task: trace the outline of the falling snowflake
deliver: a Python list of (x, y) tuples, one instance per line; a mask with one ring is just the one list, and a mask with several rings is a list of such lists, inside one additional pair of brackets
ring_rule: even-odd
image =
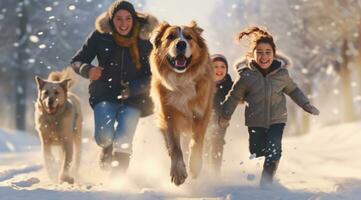
[(307, 68), (302, 68), (301, 72), (304, 74), (308, 74), (309, 72)]
[(17, 93), (19, 94), (23, 94), (23, 88), (20, 86), (18, 86), (17, 89)]
[(83, 143), (86, 144), (84, 143), (89, 143), (89, 138), (82, 138), (82, 143)]
[(68, 8), (68, 10), (72, 10), (71, 11), (76, 9), (76, 6), (74, 5), (69, 5)]
[(129, 143), (123, 143), (122, 145), (121, 143), (121, 148), (124, 149), (128, 149), (130, 147)]
[(5, 144), (8, 149), (12, 152), (16, 151), (15, 150), (15, 147), (11, 142), (7, 141), (6, 140)]
[(45, 49), (46, 47), (46, 45), (44, 44), (42, 44), (38, 46), (40, 49)]
[(39, 42), (39, 38), (35, 35), (31, 35), (29, 38), (30, 41), (34, 43), (38, 43)]
[(45, 7), (45, 11), (48, 12), (52, 11), (53, 10), (52, 7), (48, 6), (49, 7)]
[(112, 161), (111, 164), (112, 167), (116, 167), (119, 166), (119, 162), (117, 161)]

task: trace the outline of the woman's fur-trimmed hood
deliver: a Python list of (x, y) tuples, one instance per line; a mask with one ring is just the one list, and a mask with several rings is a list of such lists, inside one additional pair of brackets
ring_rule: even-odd
[[(137, 12), (137, 16), (140, 22), (141, 29), (139, 34), (139, 38), (145, 40), (149, 40), (150, 36), (150, 35), (153, 30), (158, 24), (159, 23), (156, 17), (146, 13)], [(95, 22), (95, 29), (101, 33), (107, 33), (111, 34), (113, 31), (110, 24), (109, 23), (109, 17), (108, 12), (105, 12), (100, 15), (97, 18)]]

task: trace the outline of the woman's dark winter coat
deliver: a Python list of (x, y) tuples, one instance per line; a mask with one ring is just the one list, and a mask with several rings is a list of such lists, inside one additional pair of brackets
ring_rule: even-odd
[[(90, 82), (89, 89), (90, 98), (89, 99), (90, 104), (93, 108), (98, 102), (105, 101), (120, 103), (124, 103), (136, 107), (142, 111), (142, 116), (146, 116), (152, 113), (153, 105), (149, 96), (149, 91), (151, 74), (148, 57), (152, 49), (152, 46), (149, 40), (149, 34), (156, 25), (157, 21), (154, 17), (147, 15), (142, 16), (144, 20), (141, 23), (141, 32), (138, 41), (138, 48), (140, 56), (141, 69), (137, 70), (135, 64), (132, 60), (130, 52), (130, 48), (117, 45), (112, 35), (112, 30), (109, 24), (107, 13), (104, 13), (96, 19), (96, 28), (87, 39), (83, 46), (74, 56), (71, 61), (71, 65), (74, 71), (88, 79), (89, 70), (94, 67), (91, 63), (96, 56), (98, 62), (98, 66), (104, 68), (101, 77), (97, 80)], [(125, 100), (120, 99), (121, 92), (125, 87), (129, 87), (129, 98)]]

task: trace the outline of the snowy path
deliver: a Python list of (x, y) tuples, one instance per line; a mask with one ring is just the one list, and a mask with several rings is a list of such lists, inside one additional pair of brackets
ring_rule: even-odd
[[(0, 153), (0, 200), (41, 199), (76, 199), (83, 200), (104, 199), (108, 200), (123, 199), (179, 199), (195, 200), (199, 199), (212, 200), (218, 199), (287, 200), (322, 200), (361, 199), (361, 161), (358, 157), (361, 153), (361, 123), (346, 124), (325, 128), (302, 137), (285, 138), (283, 157), (279, 169), (277, 177), (279, 183), (272, 190), (262, 190), (257, 187), (263, 159), (248, 160), (247, 141), (246, 133), (240, 137), (236, 127), (231, 127), (227, 136), (227, 145), (225, 150), (224, 167), (222, 179), (211, 178), (205, 173), (197, 180), (188, 179), (185, 184), (180, 187), (176, 187), (171, 184), (168, 175), (169, 163), (161, 136), (149, 122), (142, 122), (142, 126), (137, 132), (134, 147), (134, 156), (130, 166), (128, 176), (120, 180), (109, 180), (108, 174), (99, 170), (97, 165), (98, 149), (91, 141), (84, 144), (83, 159), (83, 164), (81, 168), (81, 179), (76, 185), (60, 184), (54, 184), (48, 179), (42, 166), (40, 149), (38, 145), (25, 151)], [(11, 139), (13, 147), (17, 148), (16, 139)]]

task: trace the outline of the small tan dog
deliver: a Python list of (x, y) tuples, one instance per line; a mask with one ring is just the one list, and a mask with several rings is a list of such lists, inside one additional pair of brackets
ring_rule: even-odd
[(171, 160), (171, 167), (170, 171), (171, 181), (176, 185), (182, 184), (188, 176), (183, 158), (183, 152), (181, 148), (180, 139), (182, 133), (190, 135), (191, 139), (189, 146), (190, 153), (189, 158), (189, 172), (193, 178), (197, 178), (202, 166), (202, 154), (203, 142), (211, 111), (214, 92), (213, 69), (211, 66), (208, 49), (201, 35), (202, 31), (194, 21), (188, 26), (173, 26), (166, 23), (161, 24), (152, 34), (152, 42), (154, 47), (150, 56), (151, 69), (152, 73), (151, 88), (151, 96), (154, 102), (156, 114), (159, 119), (159, 127), (164, 136), (166, 144)]
[[(71, 184), (74, 183), (74, 176), (76, 176), (80, 161), (81, 151), (81, 142), (82, 116), (80, 104), (78, 97), (67, 91), (71, 88), (74, 79), (71, 79), (71, 69), (69, 68), (61, 72), (53, 72), (49, 74), (48, 80), (44, 80), (36, 76), (35, 78), (38, 90), (38, 97), (35, 106), (35, 127), (39, 134), (41, 142), (45, 167), (50, 177), (51, 178), (55, 178), (57, 173), (59, 182), (67, 182)], [(61, 161), (60, 171), (58, 172), (59, 167), (57, 165), (51, 150), (53, 146), (59, 146), (61, 151), (60, 156), (60, 163)], [(70, 174), (71, 165), (73, 165), (73, 169), (74, 174)]]

